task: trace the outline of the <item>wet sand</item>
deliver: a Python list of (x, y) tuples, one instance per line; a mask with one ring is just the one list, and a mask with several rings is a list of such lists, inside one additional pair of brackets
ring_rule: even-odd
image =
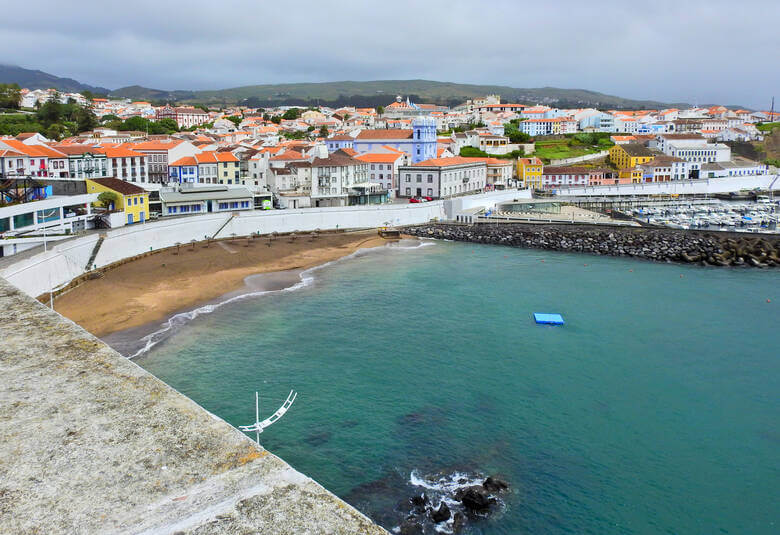
[[(160, 252), (120, 266), (105, 273), (102, 278), (88, 281), (55, 299), (55, 309), (96, 336), (103, 337), (115, 332), (144, 327), (154, 322), (161, 322), (176, 313), (227, 295), (252, 290), (276, 290), (294, 285), (300, 278), (300, 271), (346, 256), (359, 249), (379, 246), (388, 243), (377, 236), (375, 231), (323, 234), (313, 240), (308, 236), (300, 236), (292, 242), (285, 235), (269, 243), (267, 236), (252, 240), (246, 238), (217, 242), (181, 246), (178, 252), (174, 249)], [(261, 273), (267, 274), (261, 277), (251, 277)]]

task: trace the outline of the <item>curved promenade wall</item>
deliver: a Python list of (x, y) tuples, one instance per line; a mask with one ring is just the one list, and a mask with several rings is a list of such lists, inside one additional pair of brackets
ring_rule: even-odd
[[(320, 229), (370, 228), (386, 225), (403, 225), (424, 223), (443, 216), (443, 200), (428, 203), (387, 205), (372, 207), (359, 207), (316, 208), (293, 210), (255, 211), (237, 212), (235, 216), (229, 213), (209, 214), (168, 219), (106, 231), (104, 240), (93, 263), (97, 268), (150, 251), (173, 246), (177, 243), (185, 244), (193, 240), (203, 241), (207, 236), (228, 237), (232, 234), (247, 235), (258, 231), (264, 234), (272, 232), (305, 232)], [(35, 297), (63, 286), (87, 271), (87, 265), (99, 236), (95, 233), (53, 245), (48, 251), (36, 254), (13, 263), (2, 271), (0, 275), (29, 295)]]

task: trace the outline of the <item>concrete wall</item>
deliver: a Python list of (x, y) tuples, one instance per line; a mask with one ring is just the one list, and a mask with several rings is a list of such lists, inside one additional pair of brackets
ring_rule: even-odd
[(758, 188), (767, 190), (780, 187), (780, 182), (777, 175), (754, 176), (719, 178), (636, 184), (614, 185), (609, 186), (561, 187), (554, 190), (556, 194), (564, 196), (608, 196), (631, 195), (678, 194), (704, 194), (721, 193)]
[(608, 156), (609, 152), (605, 150), (597, 153), (582, 155), (584, 156), (562, 159), (555, 159), (550, 161), (550, 165), (567, 165), (604, 158)]
[(532, 198), (532, 192), (528, 189), (512, 189), (491, 192), (475, 195), (471, 195), (444, 200), (444, 218), (451, 220), (455, 220), (456, 216), (462, 214), (464, 211), (482, 207), (487, 208), (492, 208), (498, 203), (510, 201), (517, 199), (528, 199)]
[[(218, 237), (228, 237), (232, 234), (247, 235), (258, 231), (264, 234), (275, 232), (308, 232), (318, 229), (370, 228), (386, 225), (406, 225), (423, 223), (443, 216), (443, 200), (428, 203), (303, 209), (297, 210), (252, 211), (237, 212), (235, 217), (228, 213), (198, 215), (137, 224), (107, 231), (104, 240), (93, 263), (99, 268), (126, 258), (181, 243), (185, 244), (194, 239), (200, 241), (219, 232)], [(56, 245), (47, 252), (37, 254), (14, 263), (2, 271), (0, 275), (29, 295), (38, 296), (64, 285), (84, 272), (98, 236), (93, 234)]]

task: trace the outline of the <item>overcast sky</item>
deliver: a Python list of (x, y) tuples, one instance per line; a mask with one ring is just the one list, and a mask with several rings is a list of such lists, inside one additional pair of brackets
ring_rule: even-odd
[(0, 35), (4, 35), (0, 63), (16, 64), (112, 89), (135, 84), (161, 89), (215, 89), (265, 83), (425, 78), (433, 80), (531, 87), (548, 86), (589, 89), (630, 98), (732, 104), (768, 108), (773, 93), (780, 98), (780, 0), (656, 0), (652, 2), (581, 0), (512, 1), (448, 0), (343, 1), (193, 0), (80, 1), (44, 0), (33, 2), (7, 1), (0, 19)]

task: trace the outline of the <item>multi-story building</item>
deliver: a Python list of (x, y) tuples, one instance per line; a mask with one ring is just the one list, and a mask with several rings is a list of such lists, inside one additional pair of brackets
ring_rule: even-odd
[(362, 130), (352, 144), (354, 149), (357, 153), (373, 152), (374, 147), (389, 146), (403, 151), (410, 156), (412, 163), (418, 162), (435, 157), (437, 147), (436, 124), (435, 119), (428, 117), (417, 117), (411, 121), (412, 129), (394, 129)]
[(87, 145), (57, 145), (56, 150), (67, 155), (68, 159), (68, 178), (72, 179), (83, 180), (93, 178), (109, 177), (111, 173), (110, 164), (105, 154), (98, 151), (95, 147)]
[(147, 158), (144, 154), (133, 150), (124, 146), (116, 147), (99, 147), (94, 150), (104, 153), (109, 162), (110, 176), (119, 179), (135, 183), (148, 184)]
[(380, 201), (388, 199), (386, 192), (382, 193), (378, 188), (372, 185), (369, 179), (369, 164), (354, 157), (344, 150), (339, 150), (325, 158), (314, 158), (310, 165), (303, 162), (298, 163), (299, 174), (310, 174), (310, 195), (314, 206), (342, 206), (372, 202), (371, 195), (373, 193), (374, 200)]
[(168, 180), (168, 162), (175, 161), (185, 156), (193, 156), (198, 153), (198, 149), (191, 143), (187, 141), (177, 140), (169, 140), (167, 141), (144, 141), (128, 145), (128, 147), (135, 151), (143, 154), (147, 156), (148, 178), (148, 182), (152, 184), (165, 184)]
[(198, 108), (190, 107), (174, 107), (167, 105), (156, 110), (156, 116), (157, 120), (168, 118), (173, 119), (180, 128), (190, 128), (205, 123), (209, 121), (209, 117), (208, 113)]
[(373, 153), (360, 154), (354, 157), (365, 163), (369, 166), (368, 173), (368, 181), (379, 184), (383, 190), (397, 190), (398, 183), (397, 178), (397, 171), (399, 167), (405, 164), (408, 158), (405, 152), (397, 152)]
[(537, 157), (533, 157), (529, 158), (518, 158), (517, 163), (517, 176), (520, 182), (521, 187), (533, 189), (542, 189), (542, 178), (544, 166), (542, 161)]
[(634, 143), (615, 145), (609, 149), (609, 155), (610, 161), (616, 165), (620, 169), (633, 168), (640, 164), (652, 160), (657, 154), (643, 145)]
[(468, 193), (484, 191), (487, 184), (487, 170), (485, 162), (474, 159), (456, 156), (454, 157), (432, 159), (399, 168), (399, 195), (406, 197), (424, 197), (439, 198)]
[(126, 216), (126, 223), (131, 224), (139, 222), (143, 223), (148, 218), (149, 210), (149, 195), (147, 191), (137, 185), (111, 177), (86, 179), (87, 193), (97, 193), (110, 192), (114, 194), (116, 199), (112, 206), (107, 207), (111, 210), (124, 211)]
[(585, 186), (589, 184), (590, 172), (589, 168), (577, 167), (555, 166), (548, 166), (544, 168), (542, 175), (542, 189), (551, 189), (562, 186)]
[(638, 168), (642, 173), (642, 178), (644, 182), (664, 182), (674, 180), (683, 180), (688, 178), (688, 163), (683, 159), (665, 155), (660, 155), (647, 162), (639, 164)]
[(486, 166), (486, 189), (504, 189), (513, 187), (516, 182), (514, 175), (513, 164), (512, 160), (495, 158), (467, 158), (471, 160), (484, 162)]
[[(38, 144), (28, 144), (18, 139), (0, 139), (0, 150), (6, 149), (21, 155), (15, 163), (14, 172), (18, 175), (47, 178), (68, 178), (67, 155), (46, 145)], [(10, 169), (5, 165), (3, 169), (7, 173)]]

